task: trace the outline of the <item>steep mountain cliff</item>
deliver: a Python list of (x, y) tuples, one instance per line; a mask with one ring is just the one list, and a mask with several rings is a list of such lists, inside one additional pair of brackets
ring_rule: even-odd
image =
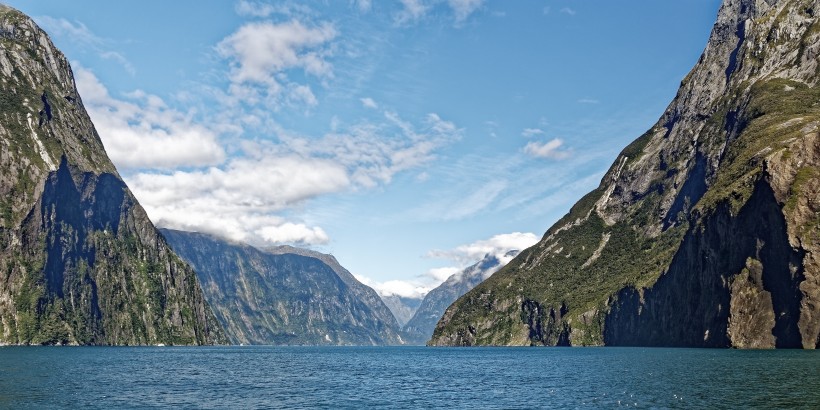
[(390, 310), (396, 319), (399, 325), (403, 327), (413, 316), (419, 307), (422, 301), (420, 298), (410, 298), (392, 294), (390, 295), (381, 295), (381, 298), (385, 304)]
[(233, 243), (205, 234), (162, 229), (162, 233), (177, 253), (194, 267), (203, 286), (203, 290), (219, 321), (224, 327), (233, 344), (307, 345), (369, 345), (402, 344), (398, 325), (392, 315), (373, 290), (360, 283), (331, 256), (292, 247), (284, 247), (262, 250), (240, 243)]
[(0, 344), (210, 344), (224, 341), (223, 333), (204, 299), (194, 272), (168, 248), (111, 163), (78, 94), (70, 66), (45, 33), (28, 17), (4, 5), (0, 7), (0, 177)]
[(444, 282), (426, 295), (415, 313), (403, 328), (408, 340), (423, 343), (430, 339), (437, 324), (447, 308), (461, 296), (473, 288), (491, 275), (516, 255), (519, 251), (511, 251), (503, 255), (503, 261), (493, 254), (488, 254), (480, 261), (451, 276)]
[(597, 189), (582, 198), (569, 213), (548, 230), (541, 241), (452, 305), (438, 324), (431, 345), (616, 345), (817, 348), (820, 329), (820, 90), (817, 85), (820, 74), (820, 0), (724, 0), (703, 56), (683, 81), (677, 95), (656, 125), (621, 152)]

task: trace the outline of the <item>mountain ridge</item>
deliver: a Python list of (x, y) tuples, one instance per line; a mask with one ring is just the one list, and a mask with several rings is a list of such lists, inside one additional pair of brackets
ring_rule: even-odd
[(816, 202), (820, 189), (818, 125), (820, 30), (818, 1), (780, 0), (724, 0), (705, 51), (656, 125), (621, 152), (599, 185), (547, 231), (540, 242), (451, 306), (438, 324), (431, 345), (625, 345), (731, 347), (818, 347), (820, 327), (820, 269), (818, 235), (820, 205)]
[(239, 242), (225, 240), (215, 235), (166, 229), (160, 230), (174, 249), (193, 267), (203, 285), (203, 292), (233, 344), (322, 345), (397, 345), (404, 344), (395, 319), (374, 290), (359, 282), (331, 256), (304, 249), (286, 246), (263, 249)]
[(77, 344), (90, 345), (203, 344), (225, 343), (225, 338), (202, 294), (194, 272), (170, 250), (111, 162), (78, 93), (69, 62), (48, 37), (29, 17), (0, 3), (0, 181), (0, 344)]

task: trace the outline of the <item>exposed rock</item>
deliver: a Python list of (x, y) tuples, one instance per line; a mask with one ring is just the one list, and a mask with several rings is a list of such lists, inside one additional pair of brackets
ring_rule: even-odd
[[(28, 17), (4, 5), (0, 6), (0, 177), (0, 344), (211, 344), (225, 341), (222, 331), (205, 301), (194, 272), (171, 252), (123, 181), (110, 161), (77, 92), (71, 69), (66, 59), (53, 45), (46, 34)], [(73, 96), (71, 101), (57, 96)]]
[[(447, 280), (431, 291), (425, 296), (415, 313), (403, 328), (406, 338), (416, 343), (426, 343), (432, 335), (436, 325), (446, 309), (461, 296), (473, 288), (495, 272), (502, 266), (502, 262), (495, 255), (487, 254), (482, 260), (449, 277)], [(504, 255), (506, 262), (516, 255), (518, 251), (511, 251)]]
[(203, 286), (203, 292), (233, 344), (300, 345), (388, 345), (403, 344), (396, 321), (374, 291), (359, 282), (330, 255), (292, 247), (280, 247), (264, 250), (240, 243), (230, 242), (210, 235), (164, 229), (162, 233), (176, 252), (193, 266)]
[[(596, 189), (579, 201), (568, 214), (548, 230), (541, 242), (528, 250), (450, 307), (436, 327), (433, 344), (448, 344), (455, 340), (478, 344), (526, 344), (533, 339), (533, 323), (544, 323), (545, 312), (567, 311), (555, 320), (568, 327), (572, 345), (640, 345), (738, 347), (818, 347), (820, 328), (820, 146), (818, 131), (820, 119), (820, 22), (814, 10), (820, 9), (818, 0), (724, 0), (704, 54), (683, 81), (677, 95), (655, 126), (624, 149)], [(548, 344), (558, 344), (560, 339), (552, 338)]]

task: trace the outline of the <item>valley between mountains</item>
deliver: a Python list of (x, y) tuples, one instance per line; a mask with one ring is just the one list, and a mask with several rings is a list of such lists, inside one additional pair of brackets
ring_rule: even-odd
[(665, 346), (731, 348), (820, 348), (820, 17), (819, 0), (724, 0), (701, 59), (683, 80), (676, 96), (655, 124), (620, 152), (596, 189), (582, 197), (531, 247), (488, 254), (451, 276), (419, 300), (378, 293), (361, 282), (332, 255), (294, 246), (255, 246), (210, 234), (156, 227), (113, 165), (84, 105), (69, 61), (31, 17), (0, 4), (0, 345), (409, 345), (456, 346)]

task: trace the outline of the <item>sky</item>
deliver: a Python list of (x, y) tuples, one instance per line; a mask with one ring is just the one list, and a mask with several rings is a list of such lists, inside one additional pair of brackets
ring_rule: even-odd
[(332, 254), (361, 280), (382, 293), (418, 298), (454, 273), (488, 254), (532, 246), (579, 198), (596, 187), (619, 151), (656, 122), (706, 45), (720, 0), (659, 1), (653, 0), (470, 0), (180, 1), (0, 0), (32, 16), (70, 60), (82, 99), (115, 166), (157, 226), (210, 233), (262, 247), (288, 243)]

